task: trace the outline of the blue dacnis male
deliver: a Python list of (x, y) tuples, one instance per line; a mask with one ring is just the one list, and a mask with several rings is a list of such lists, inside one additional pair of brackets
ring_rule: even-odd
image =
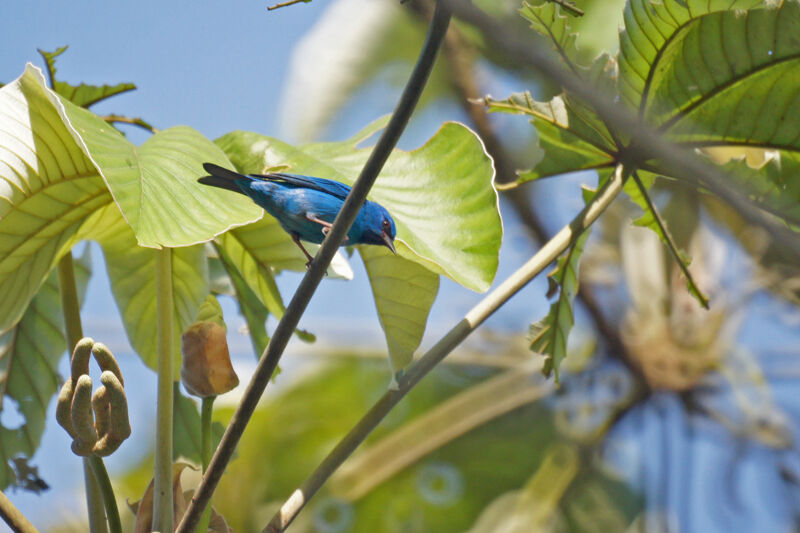
[[(299, 240), (320, 244), (329, 231), (351, 188), (339, 182), (327, 179), (284, 173), (271, 173), (264, 175), (244, 175), (210, 163), (204, 163), (203, 167), (210, 175), (197, 179), (200, 183), (247, 195), (257, 204), (278, 220), (283, 229), (289, 233), (308, 259), (307, 266), (313, 259)], [(393, 243), (396, 233), (395, 225), (390, 213), (382, 206), (367, 199), (362, 206), (342, 245), (363, 244), (384, 245), (396, 254)]]

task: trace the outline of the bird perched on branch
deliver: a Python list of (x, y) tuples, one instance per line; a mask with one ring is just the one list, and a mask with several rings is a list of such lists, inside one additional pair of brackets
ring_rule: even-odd
[[(289, 233), (308, 259), (307, 266), (311, 264), (312, 258), (299, 240), (320, 244), (328, 233), (351, 188), (334, 180), (284, 173), (277, 173), (244, 175), (211, 163), (204, 163), (203, 167), (210, 175), (197, 179), (200, 183), (247, 195), (257, 204), (278, 220), (283, 229)], [(362, 244), (383, 245), (396, 254), (393, 242), (396, 234), (395, 223), (387, 210), (377, 203), (367, 200), (362, 206), (342, 245)]]

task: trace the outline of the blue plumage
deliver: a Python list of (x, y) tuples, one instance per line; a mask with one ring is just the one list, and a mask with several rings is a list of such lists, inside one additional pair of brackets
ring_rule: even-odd
[[(200, 183), (225, 189), (246, 195), (276, 218), (311, 262), (312, 258), (299, 241), (303, 240), (318, 244), (323, 241), (351, 188), (339, 182), (327, 179), (284, 173), (272, 173), (264, 175), (244, 175), (210, 163), (204, 163), (203, 167), (210, 175), (197, 179)], [(388, 211), (381, 205), (367, 200), (361, 208), (343, 244), (369, 244), (386, 246), (396, 254), (393, 243), (396, 233), (394, 221)]]

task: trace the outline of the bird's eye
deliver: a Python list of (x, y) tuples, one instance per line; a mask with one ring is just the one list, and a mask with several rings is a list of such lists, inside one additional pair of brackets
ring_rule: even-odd
[(389, 221), (388, 219), (384, 219), (382, 223), (382, 228), (384, 232), (389, 233), (390, 233), (391, 226)]

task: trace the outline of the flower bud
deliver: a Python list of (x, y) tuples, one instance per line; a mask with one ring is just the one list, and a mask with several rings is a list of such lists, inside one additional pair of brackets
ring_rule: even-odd
[(181, 370), (181, 379), (185, 387), (191, 394), (201, 397), (207, 397), (219, 395), (230, 391), (238, 385), (239, 379), (232, 367), (224, 327), (213, 321), (194, 322), (182, 335), (182, 348), (183, 358)]

